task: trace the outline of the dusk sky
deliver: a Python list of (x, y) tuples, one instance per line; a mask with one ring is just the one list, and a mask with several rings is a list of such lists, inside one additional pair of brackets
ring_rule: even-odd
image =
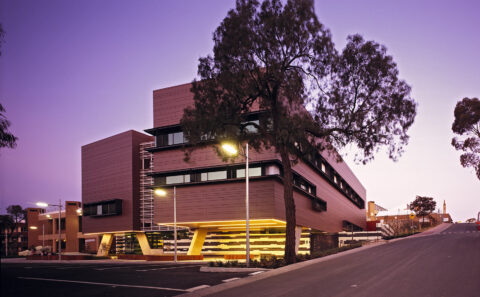
[[(0, 212), (12, 203), (33, 208), (36, 201), (81, 200), (81, 179), (80, 152), (81, 146), (108, 136), (131, 129), (139, 131), (152, 127), (152, 90), (190, 82), (196, 77), (198, 58), (210, 54), (213, 46), (212, 33), (235, 3), (227, 0), (187, 1), (135, 1), (1, 0), (0, 5), (0, 19), (6, 34), (0, 57), (0, 100), (12, 125), (10, 130), (19, 138), (17, 149), (0, 149)], [(480, 1), (419, 1), (335, 1), (314, 1), (319, 20), (331, 30), (337, 49), (342, 50), (348, 35), (356, 33), (385, 45), (398, 65), (400, 76), (412, 86), (412, 95), (418, 103), (418, 113), (414, 124), (409, 131), (410, 141), (403, 156), (396, 162), (389, 160), (385, 152), (380, 151), (368, 165), (348, 163), (367, 190), (367, 198), (389, 209), (403, 208), (418, 195), (434, 197), (439, 208), (446, 199), (447, 209), (455, 221), (475, 217), (480, 208), (480, 183), (472, 169), (460, 167), (458, 152), (451, 146), (453, 113), (456, 102), (465, 97), (480, 97)], [(354, 148), (350, 148), (347, 160), (353, 159)]]

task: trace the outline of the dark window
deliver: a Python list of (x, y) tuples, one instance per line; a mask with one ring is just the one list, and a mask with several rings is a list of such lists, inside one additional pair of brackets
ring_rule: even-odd
[(147, 159), (143, 159), (143, 169), (150, 169), (151, 167), (151, 159), (149, 158), (145, 158)]
[(118, 199), (114, 199), (114, 200), (105, 201), (93, 203), (84, 204), (83, 209), (83, 215), (86, 216), (102, 216), (121, 215), (122, 213), (122, 200)]

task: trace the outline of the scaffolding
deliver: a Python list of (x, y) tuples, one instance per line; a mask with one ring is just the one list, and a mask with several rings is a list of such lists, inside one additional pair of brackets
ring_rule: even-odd
[[(154, 181), (151, 175), (154, 169), (153, 158), (153, 154), (145, 149), (154, 147), (154, 141), (150, 142), (140, 143), (140, 157), (142, 166), (140, 172), (140, 219), (142, 231), (174, 231), (172, 226), (159, 225), (154, 223), (154, 198), (153, 191)], [(147, 163), (150, 166), (146, 166)]]

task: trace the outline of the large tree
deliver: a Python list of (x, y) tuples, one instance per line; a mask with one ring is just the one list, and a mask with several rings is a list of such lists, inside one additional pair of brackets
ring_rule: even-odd
[[(0, 148), (6, 147), (13, 148), (16, 146), (17, 137), (12, 134), (12, 133), (8, 131), (8, 127), (10, 126), (10, 123), (7, 119), (5, 115), (5, 111), (4, 107), (0, 104)], [(5, 33), (3, 29), (1, 22), (0, 24), (0, 57), (1, 55), (1, 49), (2, 45), (4, 42), (4, 37)]]
[[(416, 103), (409, 97), (410, 89), (406, 83), (398, 79), (398, 71), (391, 57), (386, 54), (386, 49), (374, 42), (366, 42), (358, 35), (349, 37), (347, 46), (341, 54), (337, 52), (331, 39), (331, 34), (318, 20), (314, 12), (313, 1), (308, 0), (288, 1), (284, 5), (278, 0), (255, 1), (239, 0), (214, 33), (213, 56), (201, 57), (198, 69), (200, 80), (193, 81), (191, 90), (194, 94), (194, 106), (186, 108), (181, 124), (192, 149), (212, 144), (205, 139), (216, 138), (216, 142), (233, 139), (239, 143), (247, 143), (256, 150), (273, 149), (280, 155), (283, 169), (284, 198), (287, 223), (284, 260), (288, 263), (295, 262), (295, 205), (293, 197), (293, 162), (319, 150), (328, 150), (332, 152), (350, 143), (355, 143), (362, 153), (358, 156), (361, 161), (371, 160), (379, 146), (388, 146), (391, 158), (396, 158), (408, 139), (406, 131), (413, 122), (416, 111)], [(252, 121), (251, 112), (255, 109), (260, 110), (259, 121)]]
[(435, 210), (436, 205), (436, 201), (434, 201), (434, 199), (430, 197), (420, 196), (417, 195), (415, 200), (410, 204), (410, 210), (414, 211), (415, 213), (418, 217), (422, 217), (422, 225), (424, 222), (424, 218)]
[(455, 137), (452, 140), (452, 144), (456, 150), (460, 150), (464, 152), (460, 157), (460, 162), (463, 167), (473, 167), (479, 180), (480, 178), (480, 100), (477, 98), (465, 98), (457, 103), (454, 112), (455, 121), (452, 125), (452, 131), (460, 136), (459, 138)]

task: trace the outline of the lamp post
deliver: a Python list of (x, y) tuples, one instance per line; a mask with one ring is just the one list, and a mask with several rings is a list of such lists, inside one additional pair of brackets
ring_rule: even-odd
[[(174, 261), (176, 264), (177, 260), (177, 227), (176, 220), (177, 222), (176, 215), (176, 186), (173, 187), (174, 213)], [(164, 190), (160, 188), (158, 188), (154, 190), (154, 194), (158, 196), (163, 196), (163, 197), (167, 195), (167, 192)]]
[(58, 249), (59, 261), (61, 261), (61, 210), (62, 208), (61, 199), (59, 199), (59, 203), (58, 205), (54, 204), (50, 204), (43, 202), (37, 202), (36, 205), (40, 207), (44, 207), (45, 208), (49, 206), (54, 206), (59, 208), (58, 225)]
[[(250, 261), (250, 252), (249, 229), (249, 159), (248, 152), (249, 150), (248, 143), (246, 143), (245, 151), (245, 159), (246, 167), (245, 171), (246, 185), (246, 194), (245, 198), (246, 210), (246, 267), (249, 267)], [(225, 143), (221, 147), (228, 155), (234, 156), (238, 154), (238, 151), (233, 144)]]

